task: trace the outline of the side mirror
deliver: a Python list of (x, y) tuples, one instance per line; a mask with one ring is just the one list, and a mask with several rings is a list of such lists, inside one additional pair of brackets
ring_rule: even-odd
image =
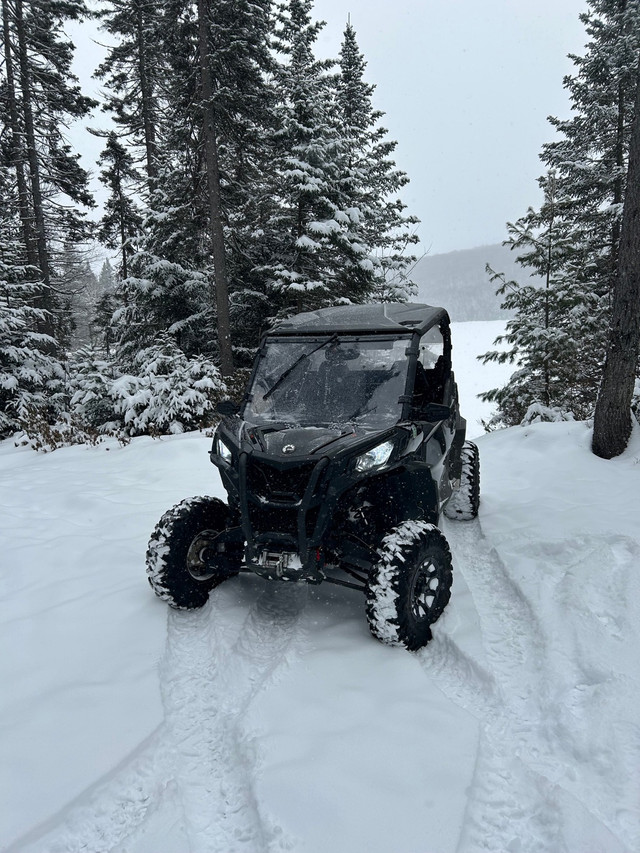
[(425, 420), (432, 423), (448, 420), (451, 416), (451, 407), (435, 403), (428, 403), (421, 407), (419, 411), (421, 420)]
[(238, 414), (240, 410), (240, 406), (232, 400), (226, 399), (228, 400), (223, 400), (217, 403), (216, 408), (217, 413), (222, 416), (233, 416)]

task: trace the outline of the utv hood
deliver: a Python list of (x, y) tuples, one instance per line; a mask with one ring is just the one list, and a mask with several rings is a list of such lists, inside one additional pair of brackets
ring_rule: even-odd
[(253, 446), (267, 453), (291, 458), (316, 454), (320, 456), (325, 448), (332, 451), (338, 451), (355, 440), (363, 438), (377, 431), (365, 430), (349, 425), (330, 427), (297, 427), (279, 426), (275, 428), (271, 427), (258, 427), (245, 425), (245, 434)]

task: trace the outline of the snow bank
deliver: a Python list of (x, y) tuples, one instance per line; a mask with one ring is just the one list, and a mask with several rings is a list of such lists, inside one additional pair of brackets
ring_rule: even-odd
[[(640, 702), (640, 529), (638, 525), (640, 498), (640, 431), (637, 427), (625, 455), (607, 462), (590, 453), (591, 431), (584, 423), (541, 423), (489, 435), (480, 441), (484, 480), (481, 526), (504, 568), (504, 586), (498, 585), (495, 606), (514, 610), (510, 631), (491, 635), (495, 629), (488, 624), (484, 643), (500, 661), (497, 669), (506, 672), (508, 658), (521, 672), (513, 671), (504, 684), (512, 687), (513, 734), (517, 735), (518, 761), (554, 802), (558, 827), (553, 837), (562, 838), (568, 851), (631, 851), (640, 850), (640, 729), (637, 710)], [(503, 650), (494, 647), (497, 637), (505, 644)], [(519, 654), (512, 654), (514, 644), (520, 643)], [(564, 849), (550, 844), (539, 849)]]

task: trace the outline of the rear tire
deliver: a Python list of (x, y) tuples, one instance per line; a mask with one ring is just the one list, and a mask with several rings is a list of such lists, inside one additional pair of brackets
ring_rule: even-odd
[(217, 498), (207, 497), (195, 497), (181, 502), (165, 513), (158, 523), (150, 539), (146, 556), (147, 573), (149, 582), (157, 596), (176, 609), (188, 610), (200, 608), (207, 602), (210, 591), (225, 580), (237, 574), (240, 568), (242, 554), (239, 547), (217, 555), (215, 561), (203, 559), (206, 539), (230, 526), (230, 511), (227, 505)]
[(385, 644), (402, 646), (414, 652), (432, 639), (431, 625), (439, 618), (450, 598), (452, 581), (452, 566), (450, 550), (446, 539), (436, 526), (423, 521), (406, 521), (394, 528), (383, 539), (367, 585), (367, 618), (372, 635)]
[(471, 520), (477, 517), (480, 503), (480, 478), (479, 455), (477, 445), (470, 441), (465, 441), (461, 453), (461, 478), (459, 488), (454, 491), (444, 509), (444, 513), (447, 518), (453, 520)]

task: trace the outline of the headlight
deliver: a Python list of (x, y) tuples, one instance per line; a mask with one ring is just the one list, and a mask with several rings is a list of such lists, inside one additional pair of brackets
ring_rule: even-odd
[(356, 458), (355, 469), (360, 472), (365, 472), (384, 465), (389, 459), (393, 450), (394, 445), (392, 441), (385, 441), (363, 454)]
[(230, 464), (232, 460), (232, 455), (231, 451), (223, 441), (218, 437), (216, 441), (217, 445), (217, 453), (226, 463)]

